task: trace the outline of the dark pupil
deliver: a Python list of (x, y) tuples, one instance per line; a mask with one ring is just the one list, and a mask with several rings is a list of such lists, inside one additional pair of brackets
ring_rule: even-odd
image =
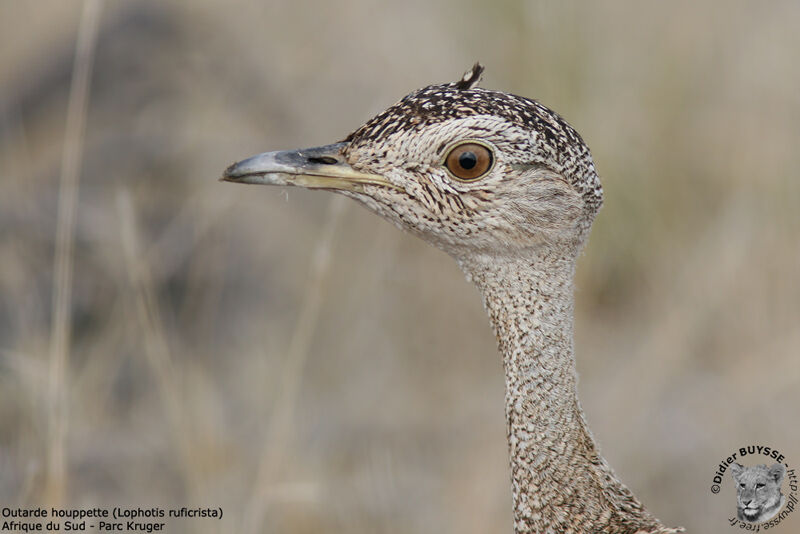
[(461, 167), (466, 170), (470, 170), (476, 166), (478, 161), (477, 156), (472, 152), (467, 151), (459, 155), (458, 162)]

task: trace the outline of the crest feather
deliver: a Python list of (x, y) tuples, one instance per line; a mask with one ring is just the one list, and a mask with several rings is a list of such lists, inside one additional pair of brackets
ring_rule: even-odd
[(481, 76), (485, 67), (478, 62), (476, 62), (471, 69), (466, 72), (458, 82), (455, 82), (455, 87), (460, 90), (466, 90), (471, 89), (476, 86), (480, 82)]

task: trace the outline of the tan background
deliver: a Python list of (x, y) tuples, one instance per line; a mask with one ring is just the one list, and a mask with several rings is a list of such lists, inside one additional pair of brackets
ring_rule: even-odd
[[(511, 532), (501, 366), (479, 297), (449, 258), (352, 204), (323, 193), (238, 186), (215, 181), (229, 162), (266, 150), (318, 145), (338, 140), (380, 110), (421, 85), (457, 79), (476, 59), (487, 65), (483, 86), (535, 97), (562, 114), (585, 136), (604, 182), (607, 198), (578, 271), (577, 346), (582, 402), (604, 453), (623, 479), (663, 521), (699, 532), (731, 532), (726, 520), (735, 514), (731, 480), (716, 498), (708, 491), (717, 462), (747, 443), (772, 445), (800, 468), (800, 60), (800, 2), (601, 2), (424, 1), (108, 2), (102, 12), (86, 124), (75, 242), (70, 349), (65, 373), (50, 375), (54, 243), (66, 112), (81, 1), (0, 2), (0, 506), (34, 506), (48, 500), (48, 455), (65, 454), (64, 503), (74, 506), (222, 506), (223, 522), (174, 522), (168, 532), (345, 532), (350, 533)], [(64, 445), (52, 438), (53, 389), (64, 391)], [(777, 532), (800, 529), (798, 511)]]

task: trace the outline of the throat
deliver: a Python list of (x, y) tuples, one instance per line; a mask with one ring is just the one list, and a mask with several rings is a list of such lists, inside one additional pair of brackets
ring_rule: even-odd
[(515, 532), (583, 531), (604, 532), (609, 528), (616, 533), (654, 528), (659, 524), (618, 480), (598, 453), (578, 402), (573, 341), (574, 296), (573, 287), (576, 253), (539, 250), (522, 257), (504, 258), (472, 257), (458, 260), (461, 268), (480, 290), (502, 354), (506, 385), (505, 404), (514, 504)]

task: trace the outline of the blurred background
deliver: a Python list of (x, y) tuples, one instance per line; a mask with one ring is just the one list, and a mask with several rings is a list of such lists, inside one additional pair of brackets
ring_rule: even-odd
[[(239, 186), (216, 181), (228, 163), (262, 151), (320, 145), (336, 141), (418, 86), (455, 80), (478, 59), (487, 66), (482, 86), (530, 96), (557, 110), (578, 129), (592, 149), (607, 197), (578, 270), (576, 338), (582, 403), (601, 449), (620, 476), (664, 522), (698, 532), (727, 532), (735, 510), (734, 489), (726, 477), (720, 496), (709, 491), (718, 462), (749, 443), (776, 447), (800, 468), (800, 157), (799, 2), (581, 2), (455, 1), (110, 1), (82, 17), (84, 3), (76, 0), (0, 3), (0, 505), (223, 507), (223, 521), (173, 521), (167, 532), (345, 532), (350, 533), (511, 532), (511, 499), (505, 435), (501, 361), (477, 292), (448, 257), (341, 198), (320, 192)], [(80, 180), (71, 230), (69, 185)], [(72, 79), (92, 66), (88, 92)], [(782, 523), (783, 532), (798, 531), (800, 513)]]

